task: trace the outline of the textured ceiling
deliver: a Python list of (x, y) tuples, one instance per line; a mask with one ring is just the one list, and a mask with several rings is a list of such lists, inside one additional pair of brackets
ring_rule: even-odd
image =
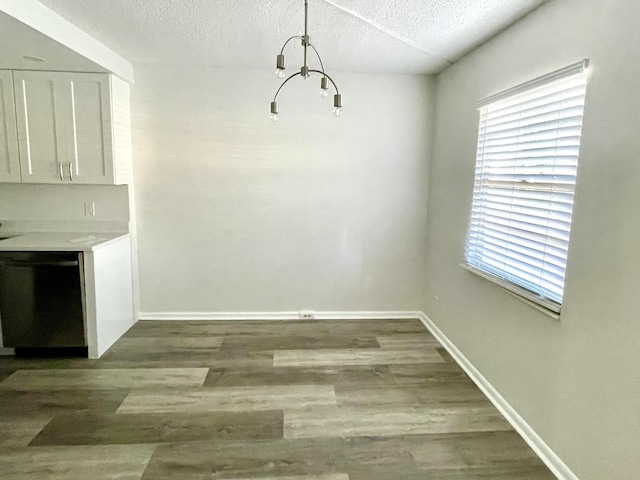
[[(214, 66), (274, 68), (275, 57), (287, 37), (303, 33), (304, 0), (39, 0), (44, 4), (134, 64), (210, 65)], [(310, 0), (309, 31), (311, 38), (323, 57), (327, 70), (404, 73), (436, 73), (547, 0)], [(291, 47), (286, 50), (289, 65), (297, 65), (301, 48)]]

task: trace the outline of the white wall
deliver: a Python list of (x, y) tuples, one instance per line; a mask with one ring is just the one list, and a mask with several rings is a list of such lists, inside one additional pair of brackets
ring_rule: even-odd
[[(5, 233), (45, 231), (94, 231), (127, 232), (129, 228), (129, 199), (127, 185), (112, 186), (108, 185), (58, 185), (10, 183), (0, 183), (0, 236)], [(85, 202), (95, 204), (95, 216), (85, 216)]]
[(324, 99), (319, 96), (320, 78), (291, 80), (280, 95), (281, 121), (274, 125), (269, 119), (269, 104), (279, 83), (271, 71), (199, 69), (191, 70), (136, 68), (136, 85), (132, 87), (134, 163), (139, 241), (142, 312), (278, 312), (303, 310), (412, 310), (420, 307), (426, 233), (426, 205), (433, 91), (431, 78), (416, 76), (334, 74), (345, 100), (344, 117), (337, 119), (332, 116), (332, 97)]
[[(638, 33), (639, 4), (637, 0), (553, 0), (439, 76), (437, 86), (435, 147), (431, 167), (428, 225), (428, 245), (424, 309), (431, 318), (564, 461), (583, 480), (637, 480), (640, 476), (640, 221), (640, 37)], [(478, 123), (477, 100), (585, 58), (591, 59), (592, 72), (589, 80), (562, 319), (556, 321), (521, 302), (491, 283), (461, 269), (472, 192)]]

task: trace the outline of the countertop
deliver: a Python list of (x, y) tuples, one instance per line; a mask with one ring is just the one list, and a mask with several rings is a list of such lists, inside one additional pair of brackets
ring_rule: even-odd
[(4, 240), (0, 240), (0, 251), (61, 251), (90, 252), (103, 247), (123, 237), (128, 237), (129, 233), (119, 233), (101, 232), (97, 233), (85, 232), (43, 232), (19, 234), (4, 234), (0, 232), (0, 237), (7, 236), (13, 236)]

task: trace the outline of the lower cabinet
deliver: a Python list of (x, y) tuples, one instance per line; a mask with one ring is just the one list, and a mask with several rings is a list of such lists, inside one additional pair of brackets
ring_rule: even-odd
[(130, 236), (124, 236), (115, 241), (110, 242), (108, 246), (97, 248), (89, 254), (85, 253), (84, 260), (85, 299), (86, 303), (88, 354), (89, 358), (99, 358), (135, 323), (133, 299), (132, 252)]
[(77, 347), (86, 349), (89, 358), (96, 359), (103, 355), (135, 322), (133, 298), (132, 251), (129, 235), (124, 235), (98, 248), (84, 250), (80, 252), (0, 252), (0, 351), (9, 348), (25, 349), (36, 348)]

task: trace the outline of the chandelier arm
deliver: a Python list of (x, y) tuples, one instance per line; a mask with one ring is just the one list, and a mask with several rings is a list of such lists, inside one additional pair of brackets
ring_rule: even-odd
[(325, 69), (321, 58), (319, 53), (313, 44), (310, 43), (309, 46), (313, 49), (317, 56), (321, 66), (322, 72), (324, 74)]
[(284, 44), (280, 52), (281, 56), (282, 55), (286, 46), (291, 40), (296, 39), (302, 39), (303, 37), (299, 35), (297, 35), (289, 38)]
[(336, 84), (332, 78), (327, 74), (323, 71), (312, 69), (313, 70), (309, 70), (309, 72), (319, 73), (320, 74), (327, 77), (330, 80), (334, 87), (336, 91), (336, 94), (340, 95), (339, 94), (339, 90)]
[(285, 80), (283, 82), (278, 89), (274, 97), (274, 100), (272, 101), (276, 102), (277, 100), (277, 98), (281, 90), (287, 82), (297, 75), (301, 75), (301, 72), (296, 72), (290, 76)]

